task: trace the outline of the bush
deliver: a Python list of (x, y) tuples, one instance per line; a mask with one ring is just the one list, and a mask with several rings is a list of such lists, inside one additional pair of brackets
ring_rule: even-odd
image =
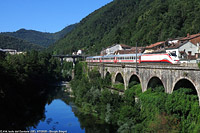
[(120, 91), (124, 91), (125, 88), (123, 83), (119, 83), (112, 86), (114, 87), (114, 88)]

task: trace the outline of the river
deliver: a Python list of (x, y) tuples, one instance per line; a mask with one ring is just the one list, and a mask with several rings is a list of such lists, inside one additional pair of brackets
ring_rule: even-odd
[[(0, 115), (1, 120), (0, 127), (0, 131), (31, 131), (36, 133), (39, 131), (47, 132), (54, 131), (60, 131), (69, 133), (73, 133), (96, 132), (113, 132), (113, 127), (89, 115), (84, 115), (83, 113), (79, 112), (77, 107), (73, 103), (73, 102), (67, 93), (63, 91), (63, 88), (59, 87), (51, 90), (51, 92), (39, 97), (34, 97), (30, 99), (23, 99), (19, 98), (19, 102), (15, 101), (14, 104), (10, 103), (10, 106), (6, 106), (9, 104), (5, 104), (3, 110)], [(27, 100), (29, 104), (25, 104), (26, 102), (22, 103), (22, 102)], [(18, 102), (23, 104), (19, 104), (18, 106)]]
[(51, 104), (45, 106), (45, 114), (46, 118), (44, 120), (40, 120), (40, 121), (36, 128), (32, 127), (29, 129), (33, 131), (39, 130), (54, 131), (59, 131), (59, 130), (64, 132), (64, 131), (76, 133), (81, 133), (85, 132), (85, 129), (83, 129), (79, 126), (81, 125), (76, 116), (75, 116), (73, 111), (72, 110), (73, 105), (75, 107), (72, 102), (70, 106), (70, 103), (69, 105), (65, 103), (65, 102), (60, 99), (54, 99)]

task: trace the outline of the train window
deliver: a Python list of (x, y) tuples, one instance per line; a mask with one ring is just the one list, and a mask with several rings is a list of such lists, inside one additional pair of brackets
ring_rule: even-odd
[(176, 53), (172, 52), (174, 53), (169, 53), (173, 56), (177, 56)]

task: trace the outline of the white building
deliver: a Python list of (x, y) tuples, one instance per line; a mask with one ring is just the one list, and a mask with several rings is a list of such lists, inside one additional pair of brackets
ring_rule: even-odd
[(0, 50), (4, 52), (12, 55), (17, 54), (17, 50), (9, 49), (2, 49)]
[(180, 59), (181, 60), (196, 60), (198, 57), (200, 51), (199, 50), (199, 44), (197, 45), (194, 44), (188, 41), (188, 42), (183, 43), (179, 44), (177, 44), (166, 49), (166, 52), (169, 53), (173, 53), (177, 55)]
[(105, 49), (106, 50), (101, 51), (101, 55), (111, 55), (115, 53), (116, 51), (121, 50), (131, 50), (131, 46), (126, 45), (122, 44), (116, 44), (112, 46)]
[(78, 50), (77, 55), (82, 55), (82, 50)]

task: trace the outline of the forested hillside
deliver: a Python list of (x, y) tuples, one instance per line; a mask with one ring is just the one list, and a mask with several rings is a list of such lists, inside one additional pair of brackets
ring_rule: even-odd
[(140, 45), (148, 45), (155, 42), (164, 40), (180, 36), (186, 36), (187, 33), (194, 34), (200, 31), (200, 0), (112, 0), (114, 1), (101, 8), (92, 13), (81, 21), (73, 31), (69, 33), (66, 37), (58, 41), (52, 46), (49, 48), (56, 53), (68, 53), (78, 49), (85, 49), (87, 53), (94, 53), (98, 52), (104, 48), (115, 43), (121, 43), (134, 46), (136, 41)]
[(8, 36), (2, 35), (0, 35), (0, 48), (5, 49), (14, 49), (18, 51), (22, 51), (33, 50), (40, 50), (44, 49), (44, 47), (34, 44), (28, 42), (21, 39), (16, 38)]
[(72, 24), (74, 25), (70, 25), (66, 27), (60, 31), (55, 33), (39, 32), (40, 31), (31, 30), (21, 29), (15, 32), (5, 32), (1, 33), (1, 34), (10, 36), (25, 40), (31, 43), (40, 45), (44, 47), (46, 47), (53, 43), (62, 38), (74, 28), (76, 24)]

